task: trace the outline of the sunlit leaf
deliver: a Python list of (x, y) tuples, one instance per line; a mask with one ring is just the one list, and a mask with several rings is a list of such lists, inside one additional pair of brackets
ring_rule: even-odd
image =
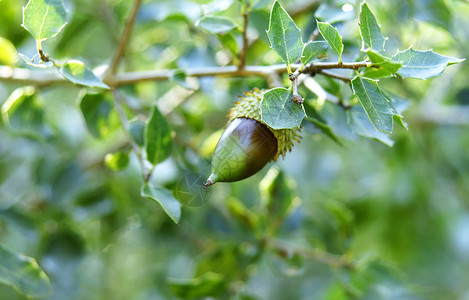
[(293, 128), (299, 126), (305, 116), (305, 112), (303, 106), (291, 101), (292, 97), (292, 90), (283, 88), (275, 88), (264, 93), (261, 105), (261, 112), (262, 120), (271, 127), (275, 129)]
[(383, 50), (386, 39), (381, 32), (380, 27), (377, 22), (375, 16), (368, 6), (364, 1), (361, 6), (360, 17), (360, 32), (362, 39), (362, 50), (371, 49), (377, 51)]
[(62, 0), (30, 0), (25, 7), (23, 11), (23, 22), (22, 26), (31, 33), (32, 36), (38, 41), (42, 41), (57, 35), (67, 23), (66, 21), (67, 13), (64, 4)]
[(100, 80), (83, 62), (76, 60), (69, 60), (60, 68), (60, 72), (64, 75), (65, 78), (76, 84), (91, 87), (96, 87), (106, 89), (110, 88)]
[(0, 282), (4, 284), (9, 285), (20, 293), (25, 295), (28, 297), (44, 297), (52, 292), (52, 286), (48, 277), (38, 264), (35, 259), (7, 249), (0, 245)]
[(403, 64), (398, 73), (404, 78), (408, 77), (421, 79), (425, 79), (437, 76), (443, 72), (447, 66), (461, 62), (465, 60), (441, 55), (436, 53), (431, 50), (427, 50), (423, 51), (410, 48), (406, 50), (398, 52), (392, 57), (391, 61), (397, 63)]
[(272, 48), (277, 52), (284, 62), (288, 65), (296, 62), (301, 57), (304, 45), (302, 41), (300, 30), (293, 20), (281, 5), (276, 1), (275, 1), (271, 11), (269, 29), (267, 32)]
[(105, 159), (105, 163), (108, 168), (114, 171), (119, 171), (123, 170), (128, 166), (129, 160), (129, 152), (127, 151), (117, 151), (119, 152), (110, 153), (106, 154)]
[(318, 30), (329, 45), (332, 50), (339, 56), (339, 61), (341, 61), (341, 58), (343, 51), (344, 46), (342, 42), (342, 38), (338, 32), (336, 28), (335, 28), (331, 25), (327, 23), (317, 21)]
[(9, 40), (2, 37), (0, 37), (0, 65), (2, 65), (13, 66), (16, 62), (18, 59), (16, 50), (14, 46)]
[(163, 209), (166, 213), (175, 223), (179, 222), (181, 215), (181, 204), (176, 200), (171, 191), (161, 187), (147, 184), (143, 184), (141, 190), (141, 196), (148, 198), (160, 204)]

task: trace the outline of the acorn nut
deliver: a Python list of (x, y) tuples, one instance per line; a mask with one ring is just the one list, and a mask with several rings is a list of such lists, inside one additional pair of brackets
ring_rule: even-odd
[(204, 185), (207, 186), (212, 185), (217, 182), (229, 182), (238, 181), (250, 177), (262, 169), (265, 165), (271, 161), (276, 161), (280, 155), (285, 156), (286, 153), (292, 149), (294, 141), (300, 142), (299, 128), (274, 130), (262, 121), (260, 111), (260, 106), (263, 94), (260, 90), (256, 89), (251, 92), (246, 92), (230, 111), (228, 116), (229, 120), (227, 126), (217, 144), (213, 156), (211, 166), (211, 174)]

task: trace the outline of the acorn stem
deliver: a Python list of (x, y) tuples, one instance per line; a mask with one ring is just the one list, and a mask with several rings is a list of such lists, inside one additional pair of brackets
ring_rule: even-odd
[(217, 175), (212, 173), (209, 177), (205, 183), (202, 184), (206, 187), (207, 187), (216, 183), (217, 181), (218, 183), (218, 177)]

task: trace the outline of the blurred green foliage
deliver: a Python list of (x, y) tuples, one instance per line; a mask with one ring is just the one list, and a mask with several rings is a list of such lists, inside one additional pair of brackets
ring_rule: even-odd
[[(392, 136), (394, 147), (355, 136), (347, 125), (349, 112), (331, 102), (322, 103), (318, 97), (300, 85), (301, 95), (315, 104), (316, 122), (304, 124), (302, 141), (285, 159), (242, 182), (213, 185), (208, 203), (183, 206), (181, 219), (177, 226), (156, 203), (140, 195), (141, 167), (134, 152), (129, 152), (128, 138), (117, 120), (114, 103), (106, 97), (90, 102), (95, 95), (83, 96), (80, 87), (60, 86), (26, 87), (0, 82), (0, 104), (18, 99), (8, 112), (2, 112), (0, 131), (0, 243), (5, 249), (35, 258), (52, 282), (53, 291), (44, 299), (167, 299), (212, 297), (222, 299), (463, 299), (469, 298), (469, 116), (457, 114), (468, 110), (469, 70), (467, 62), (448, 69), (441, 77), (424, 81), (393, 78), (383, 81), (385, 89), (412, 103), (404, 115), (410, 131), (396, 127)], [(268, 87), (264, 79), (209, 77), (194, 81), (179, 72), (173, 81), (147, 82), (121, 87), (132, 136), (138, 145), (143, 145), (143, 120), (148, 119), (156, 102), (175, 133), (172, 155), (155, 168), (150, 183), (177, 192), (182, 180), (192, 173), (208, 174), (210, 164), (201, 152), (205, 141), (226, 123), (226, 112), (245, 90)], [(230, 64), (239, 48), (241, 32), (232, 28), (222, 39), (194, 25), (204, 14), (231, 18), (236, 25), (241, 25), (240, 1), (172, 1), (143, 1), (121, 71), (149, 70)], [(430, 49), (455, 57), (468, 57), (469, 37), (469, 3), (460, 0), (368, 1), (386, 36), (391, 37), (384, 48), (389, 56), (412, 45), (414, 49)], [(109, 63), (133, 1), (111, 0), (66, 0), (70, 22), (56, 38), (43, 42), (43, 47), (58, 61), (77, 57), (93, 68)], [(316, 25), (314, 17), (334, 24), (344, 38), (343, 61), (355, 61), (361, 46), (357, 22), (360, 1), (321, 1), (293, 15), (306, 40)], [(250, 44), (246, 63), (262, 65), (280, 63), (280, 59), (269, 46), (266, 33), (270, 7), (261, 0), (249, 17)], [(21, 26), (23, 1), (0, 0), (0, 37), (10, 41), (19, 52), (33, 56), (37, 45)], [(349, 104), (351, 92), (347, 84), (316, 76), (317, 82), (331, 94)], [(0, 300), (28, 299), (8, 285), (0, 285)], [(289, 12), (305, 4), (299, 1), (281, 1)], [(0, 62), (25, 67), (20, 61), (7, 59)], [(327, 135), (340, 140), (344, 148), (333, 141)], [(355, 9), (349, 13), (347, 3)]]

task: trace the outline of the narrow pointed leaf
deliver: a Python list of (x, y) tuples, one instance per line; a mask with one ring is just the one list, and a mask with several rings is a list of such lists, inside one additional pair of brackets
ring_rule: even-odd
[(42, 41), (57, 35), (67, 23), (66, 21), (67, 13), (64, 4), (62, 0), (30, 0), (24, 8), (23, 13), (23, 22), (22, 26), (31, 33), (32, 36), (38, 41)]
[(358, 98), (365, 111), (374, 127), (378, 130), (389, 133), (391, 133), (393, 128), (393, 116), (395, 112), (392, 107), (392, 104), (390, 100), (380, 89), (376, 81), (370, 79), (359, 77), (352, 80), (352, 87), (354, 92)]
[(398, 72), (403, 78), (410, 77), (410, 78), (425, 79), (438, 76), (444, 71), (447, 66), (461, 62), (465, 60), (441, 55), (429, 50), (423, 51), (410, 48), (406, 50), (398, 52), (391, 59), (392, 62), (401, 63), (402, 65)]
[(303, 53), (301, 59), (302, 64), (305, 65), (309, 63), (322, 60), (326, 58), (327, 58), (328, 45), (327, 42), (321, 41), (314, 41), (306, 44), (303, 50)]
[(305, 116), (305, 112), (303, 106), (291, 101), (292, 95), (292, 90), (283, 88), (275, 88), (264, 93), (261, 105), (261, 112), (262, 120), (268, 125), (274, 129), (281, 129), (298, 127)]
[(341, 58), (343, 51), (344, 46), (342, 42), (342, 38), (338, 32), (336, 28), (335, 28), (331, 25), (327, 23), (317, 21), (318, 30), (329, 45), (332, 50), (339, 56), (339, 61), (341, 61)]
[(163, 115), (160, 112), (156, 105), (150, 119), (147, 124), (145, 134), (145, 144), (147, 156), (147, 160), (154, 165), (158, 164), (168, 158), (171, 153), (172, 147), (172, 143), (171, 130), (167, 121)]
[(390, 137), (390, 135), (381, 131), (377, 131), (373, 125), (362, 107), (357, 104), (346, 111), (347, 118), (347, 122), (349, 126), (355, 134), (368, 138), (374, 139), (388, 146), (393, 146), (394, 142)]
[(109, 89), (109, 87), (100, 80), (84, 63), (78, 60), (68, 60), (60, 69), (60, 71), (63, 75), (67, 79), (76, 84), (91, 87), (103, 88), (104, 89)]
[(0, 245), (0, 282), (10, 286), (22, 294), (26, 295), (28, 297), (44, 297), (52, 292), (52, 286), (50, 280), (34, 259), (19, 253), (17, 253), (7, 249)]
[(181, 214), (181, 204), (176, 200), (171, 191), (166, 189), (162, 187), (146, 184), (142, 185), (141, 192), (141, 196), (148, 198), (160, 204), (163, 209), (166, 213), (176, 224), (179, 222)]
[(386, 39), (381, 32), (380, 27), (377, 22), (375, 16), (371, 11), (368, 6), (364, 1), (361, 6), (360, 17), (360, 32), (362, 39), (362, 52), (368, 49), (372, 49), (376, 51), (380, 51), (383, 50)]
[(200, 19), (196, 22), (196, 26), (198, 26), (212, 33), (218, 34), (222, 34), (227, 32), (236, 27), (236, 24), (230, 19), (226, 17), (216, 16), (210, 16), (208, 17), (204, 17)]
[(300, 30), (293, 20), (279, 3), (276, 0), (273, 6), (270, 17), (269, 29), (267, 33), (272, 47), (279, 55), (286, 64), (289, 65), (297, 61), (301, 57), (304, 45), (302, 41)]

